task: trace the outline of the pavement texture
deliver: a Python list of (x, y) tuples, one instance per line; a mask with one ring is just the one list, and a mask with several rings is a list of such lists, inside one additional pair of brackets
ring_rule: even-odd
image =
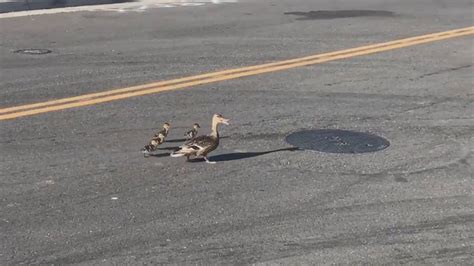
[[(197, 6), (204, 5), (208, 3), (218, 4), (225, 3), (234, 3), (239, 1), (237, 0), (0, 0), (0, 14), (15, 12), (16, 14), (8, 14), (0, 15), (0, 18), (7, 17), (14, 17), (25, 16), (18, 13), (20, 11), (31, 11), (35, 10), (37, 12), (29, 12), (29, 15), (36, 14), (42, 14), (65, 13), (81, 11), (104, 11), (127, 12), (144, 12), (148, 9), (161, 8), (169, 8), (185, 6)], [(55, 11), (51, 11), (51, 9), (55, 9)]]
[[(470, 265), (474, 262), (473, 149), (473, 37), (467, 36), (376, 54), (124, 100), (26, 117), (0, 122), (0, 237), (0, 262), (4, 265), (31, 264), (253, 264), (396, 264), (400, 263)], [(292, 58), (464, 27), (473, 25), (473, 1), (418, 1), (362, 0), (354, 1), (266, 0), (165, 9), (150, 9), (141, 13), (83, 12), (3, 19), (0, 23), (0, 107), (8, 107), (230, 68)], [(374, 134), (390, 140), (390, 148), (373, 153), (359, 154), (337, 154), (295, 150), (283, 140), (289, 133), (307, 129), (343, 129)], [(169, 150), (181, 144), (182, 135), (195, 121), (201, 124), (201, 133), (209, 133), (210, 116), (216, 111), (231, 119), (231, 126), (221, 126), (222, 143), (210, 157), (219, 163), (212, 165), (168, 157)], [(168, 139), (155, 156), (144, 158), (139, 151), (165, 120), (171, 122), (172, 129)], [(13, 52), (24, 48), (46, 48), (53, 52), (45, 55), (24, 55)]]
[(0, 13), (31, 10), (56, 8), (76, 6), (89, 5), (107, 4), (111, 4), (125, 2), (124, 0), (0, 0)]

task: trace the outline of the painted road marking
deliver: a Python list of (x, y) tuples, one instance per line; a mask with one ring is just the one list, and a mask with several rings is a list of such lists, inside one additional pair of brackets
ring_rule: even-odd
[(350, 49), (327, 53), (320, 54), (299, 58), (264, 64), (215, 72), (199, 75), (141, 85), (95, 93), (49, 101), (0, 109), (0, 120), (4, 120), (60, 110), (77, 107), (91, 105), (155, 93), (180, 89), (221, 81), (289, 69), (297, 67), (312, 65), (331, 61), (365, 55), (407, 47), (420, 44), (452, 38), (470, 35), (474, 34), (474, 26), (464, 28), (403, 39), (388, 42), (369, 45)]

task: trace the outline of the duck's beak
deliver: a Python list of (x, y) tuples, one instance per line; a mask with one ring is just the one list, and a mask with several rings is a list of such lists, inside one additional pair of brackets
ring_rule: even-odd
[(229, 119), (224, 119), (223, 117), (222, 122), (223, 124), (227, 125), (231, 124), (229, 122)]

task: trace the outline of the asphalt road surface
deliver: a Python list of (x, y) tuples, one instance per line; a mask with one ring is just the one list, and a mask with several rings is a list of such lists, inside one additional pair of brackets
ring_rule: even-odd
[[(474, 261), (473, 152), (474, 131), (473, 38), (471, 34), (381, 52), (233, 79), (84, 106), (0, 120), (0, 263), (4, 265), (29, 264), (156, 264), (160, 263), (205, 264), (317, 264), (388, 263), (472, 265)], [(296, 58), (473, 26), (473, 0), (400, 1), (390, 0), (325, 1), (295, 0), (256, 1), (122, 11), (90, 11), (4, 18), (0, 18), (0, 108), (12, 107), (228, 69)], [(284, 140), (288, 134), (305, 129), (340, 129), (371, 133), (387, 139), (391, 146), (378, 152), (358, 154), (338, 154), (294, 149)], [(221, 145), (210, 157), (218, 162), (214, 165), (168, 157), (169, 150), (181, 144), (182, 135), (195, 121), (201, 124), (201, 133), (208, 134), (211, 115), (217, 112), (231, 119), (231, 125), (221, 127)], [(166, 120), (173, 124), (168, 140), (154, 156), (144, 158), (139, 151)], [(50, 49), (51, 53), (40, 55), (21, 54), (14, 51), (31, 48)]]

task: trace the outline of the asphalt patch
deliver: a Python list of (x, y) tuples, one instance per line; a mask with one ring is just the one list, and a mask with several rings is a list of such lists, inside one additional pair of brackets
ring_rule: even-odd
[(48, 54), (52, 52), (51, 50), (47, 49), (22, 49), (14, 51), (14, 53), (24, 54), (31, 55), (37, 55)]
[(297, 20), (316, 20), (335, 19), (342, 18), (365, 17), (392, 17), (396, 15), (391, 11), (379, 10), (318, 10), (320, 11), (299, 12), (301, 11), (293, 12), (285, 12), (284, 15), (291, 15), (302, 16)]
[(375, 152), (382, 150), (390, 146), (390, 142), (382, 137), (367, 133), (353, 131), (332, 129), (321, 129), (317, 130), (309, 130), (299, 131), (291, 134), (286, 137), (286, 142), (294, 146), (304, 150), (312, 150), (329, 153), (340, 153), (349, 154)]

